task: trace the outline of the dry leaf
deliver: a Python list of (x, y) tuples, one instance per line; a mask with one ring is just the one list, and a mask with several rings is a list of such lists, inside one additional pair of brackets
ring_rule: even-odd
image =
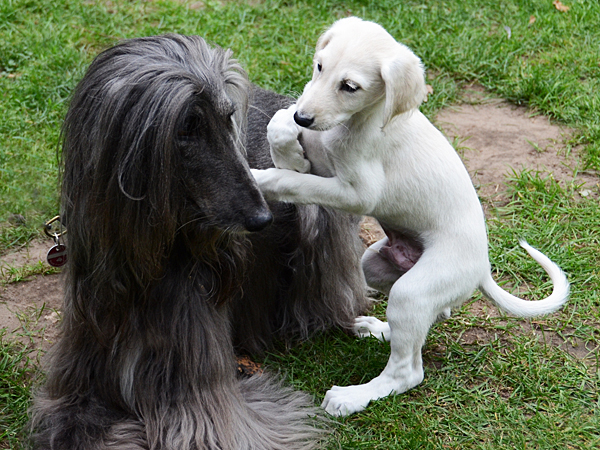
[(530, 26), (532, 24), (536, 21), (536, 17), (532, 15), (531, 17), (530, 15), (529, 21)]
[(434, 90), (432, 86), (428, 84), (426, 86), (426, 90), (427, 94), (424, 100), (424, 102), (427, 102), (429, 94), (433, 94)]
[(260, 363), (253, 362), (248, 356), (237, 356), (238, 368), (238, 374), (242, 376), (249, 377), (256, 374), (263, 374), (263, 369)]
[(60, 319), (60, 318), (59, 314), (55, 311), (53, 311), (53, 312), (45, 316), (44, 315), (44, 319), (49, 321), (53, 324), (59, 321)]
[(567, 12), (570, 8), (570, 7), (563, 4), (562, 3), (560, 0), (554, 0), (553, 3), (553, 4), (557, 10), (563, 12)]

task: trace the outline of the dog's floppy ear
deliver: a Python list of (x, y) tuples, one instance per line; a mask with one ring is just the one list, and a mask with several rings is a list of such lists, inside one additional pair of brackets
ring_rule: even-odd
[(397, 115), (411, 110), (418, 107), (426, 97), (427, 93), (424, 76), (424, 69), (419, 58), (406, 47), (402, 44), (398, 44), (398, 48), (394, 56), (384, 61), (381, 67), (381, 76), (385, 85), (385, 107), (383, 128)]
[(332, 36), (333, 33), (332, 33), (331, 29), (329, 29), (319, 37), (318, 41), (317, 41), (315, 53), (323, 49), (328, 45), (331, 40)]

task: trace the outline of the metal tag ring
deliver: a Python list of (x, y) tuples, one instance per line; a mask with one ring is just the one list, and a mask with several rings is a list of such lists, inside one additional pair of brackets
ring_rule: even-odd
[[(56, 216), (44, 223), (44, 231), (47, 236), (51, 238), (56, 239), (63, 235), (67, 233), (67, 231), (63, 226), (60, 220), (60, 216)], [(53, 231), (54, 226), (53, 228), (52, 224), (56, 222), (60, 223), (60, 232)]]

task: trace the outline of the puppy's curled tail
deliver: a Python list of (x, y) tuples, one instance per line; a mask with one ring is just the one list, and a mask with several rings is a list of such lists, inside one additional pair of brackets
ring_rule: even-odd
[(551, 295), (543, 300), (535, 301), (530, 301), (524, 300), (512, 295), (500, 288), (490, 275), (484, 280), (480, 287), (481, 292), (503, 310), (518, 317), (531, 317), (548, 314), (556, 311), (568, 300), (569, 292), (569, 283), (563, 271), (545, 255), (532, 247), (524, 240), (520, 240), (519, 243), (529, 254), (534, 259), (544, 268), (553, 283), (553, 290)]

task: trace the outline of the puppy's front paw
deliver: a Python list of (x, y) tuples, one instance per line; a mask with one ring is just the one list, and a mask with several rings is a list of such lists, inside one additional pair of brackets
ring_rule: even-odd
[(264, 197), (268, 200), (272, 200), (276, 201), (281, 200), (287, 191), (285, 187), (285, 178), (286, 174), (293, 173), (285, 170), (273, 168), (263, 170), (255, 169), (250, 169), (252, 174), (256, 181)]
[(304, 151), (298, 140), (301, 129), (295, 122), (293, 116), (297, 107), (293, 105), (287, 109), (279, 110), (273, 117), (267, 127), (267, 138), (269, 142), (271, 155), (274, 163), (277, 168), (292, 170), (302, 173), (309, 173), (311, 166), (310, 162), (305, 157)]
[(306, 173), (310, 172), (311, 164), (309, 160), (305, 158), (304, 151), (298, 141), (294, 141), (283, 147), (276, 147), (271, 146), (271, 156), (276, 167), (282, 169), (292, 170), (301, 173)]
[(255, 179), (257, 183), (259, 188), (263, 194), (267, 199), (272, 199), (271, 196), (275, 190), (276, 184), (276, 178), (273, 173), (273, 169), (259, 170), (261, 169), (250, 169), (252, 175)]
[(372, 399), (374, 399), (372, 394), (369, 390), (366, 385), (358, 385), (354, 386), (345, 386), (347, 387), (334, 386), (326, 393), (325, 398), (321, 406), (329, 414), (337, 417), (346, 416), (364, 410)]
[(360, 316), (356, 318), (352, 331), (355, 335), (362, 338), (373, 336), (374, 337), (381, 341), (389, 341), (390, 339), (391, 331), (388, 323), (380, 320), (374, 317), (366, 316)]
[(295, 103), (286, 109), (282, 109), (276, 112), (271, 119), (267, 127), (267, 139), (271, 145), (279, 146), (283, 146), (290, 142), (297, 141), (302, 129), (295, 123), (294, 116), (296, 109)]

